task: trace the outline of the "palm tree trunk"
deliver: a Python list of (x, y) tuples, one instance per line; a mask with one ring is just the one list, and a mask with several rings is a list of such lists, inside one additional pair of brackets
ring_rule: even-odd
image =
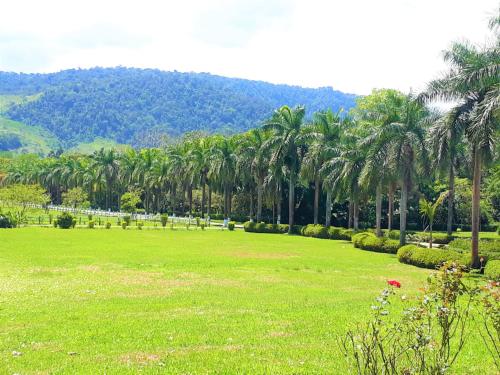
[(262, 208), (263, 188), (263, 182), (261, 178), (260, 177), (257, 186), (257, 212), (256, 221), (259, 222), (261, 221), (262, 217)]
[(188, 190), (189, 209), (189, 215), (192, 216), (192, 210), (193, 192), (192, 186), (190, 183)]
[(316, 177), (315, 179), (315, 183), (314, 202), (314, 224), (318, 224), (318, 215), (319, 203), (320, 183), (319, 177)]
[(480, 210), (480, 193), (481, 171), (481, 158), (480, 151), (476, 145), (474, 148), (474, 166), (473, 177), (472, 200), (472, 242), (471, 257), (473, 267), (479, 267), (479, 244)]
[(430, 222), (429, 227), (430, 233), (430, 237), (429, 246), (432, 250), (433, 244), (433, 235), (432, 222)]
[(211, 209), (212, 194), (211, 187), (212, 186), (208, 185), (208, 197), (207, 212), (207, 216), (210, 217)]
[(250, 194), (250, 208), (249, 217), (250, 221), (253, 221), (254, 213), (254, 205), (253, 192), (251, 188), (249, 192)]
[(400, 208), (400, 246), (402, 246), (406, 244), (406, 223), (407, 211), (408, 189), (408, 184), (406, 180), (407, 179), (404, 179), (402, 185), (401, 193)]
[(230, 218), (232, 213), (232, 191), (231, 187), (229, 187), (228, 198), (228, 218)]
[(356, 232), (359, 228), (359, 204), (357, 200), (353, 202), (353, 228)]
[(394, 188), (392, 184), (389, 186), (388, 197), (388, 232), (392, 230), (394, 211)]
[(281, 180), (278, 184), (277, 191), (277, 209), (276, 207), (277, 213), (276, 211), (277, 219), (277, 224), (280, 224), (281, 222), (281, 218), (282, 200), (282, 185)]
[(349, 201), (348, 214), (348, 229), (352, 228), (353, 216), (353, 205), (352, 200)]
[(455, 188), (454, 187), (454, 169), (452, 163), (450, 163), (449, 178), (449, 184), (448, 205), (447, 230), (448, 237), (452, 235), (453, 217), (454, 192)]
[(171, 206), (173, 216), (175, 214), (176, 204), (176, 186), (174, 185), (171, 190)]
[(326, 203), (325, 222), (325, 226), (328, 227), (331, 225), (331, 216), (332, 206), (331, 197), (331, 193), (329, 189), (327, 189), (326, 198)]
[(294, 171), (292, 170), (290, 171), (289, 186), (289, 229), (288, 233), (291, 234), (292, 232), (292, 226), (294, 225), (294, 221), (295, 191), (295, 180)]
[(224, 184), (224, 193), (223, 191), (224, 197), (224, 208), (223, 206), (224, 219), (227, 219), (228, 215), (228, 189), (226, 184)]
[(377, 237), (382, 237), (381, 223), (382, 209), (382, 198), (381, 187), (379, 183), (376, 188), (376, 233)]
[(201, 185), (202, 183), (202, 191), (201, 210), (201, 218), (204, 218), (205, 214), (205, 210), (206, 192), (206, 188), (205, 177), (203, 177), (202, 180)]

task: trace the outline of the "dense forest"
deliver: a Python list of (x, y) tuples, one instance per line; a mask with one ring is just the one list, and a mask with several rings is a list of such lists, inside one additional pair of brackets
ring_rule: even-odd
[(66, 148), (82, 142), (88, 142), (98, 137), (111, 139), (120, 143), (145, 146), (140, 140), (146, 139), (149, 132), (166, 134), (176, 137), (190, 131), (202, 131), (208, 133), (234, 134), (256, 127), (278, 107), (285, 103), (295, 106), (300, 104), (306, 106), (309, 113), (329, 108), (336, 111), (342, 108), (347, 110), (355, 105), (355, 95), (341, 93), (330, 88), (313, 89), (255, 81), (222, 77), (203, 73), (164, 72), (159, 70), (126, 68), (97, 68), (86, 70), (69, 70), (48, 74), (23, 74), (0, 72), (0, 95), (16, 95), (27, 96), (43, 93), (35, 100), (20, 101), (9, 108), (4, 115), (9, 118), (29, 125), (39, 125), (55, 134)]

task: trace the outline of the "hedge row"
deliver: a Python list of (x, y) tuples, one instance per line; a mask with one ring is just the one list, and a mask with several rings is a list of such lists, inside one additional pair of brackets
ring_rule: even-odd
[(289, 227), (287, 224), (267, 224), (262, 222), (258, 223), (248, 221), (244, 223), (244, 228), (245, 232), (264, 233), (288, 233)]
[(379, 238), (374, 233), (367, 232), (355, 234), (352, 238), (352, 241), (355, 248), (359, 248), (364, 250), (387, 253), (396, 254), (398, 250), (399, 246), (399, 241), (383, 237)]
[[(445, 233), (433, 233), (433, 237), (432, 235), (434, 245), (435, 244), (447, 244), (454, 240), (454, 236), (449, 236)], [(422, 242), (429, 242), (430, 240), (430, 233), (428, 232), (417, 232), (415, 233), (410, 235), (415, 241)]]
[(450, 261), (454, 261), (462, 265), (470, 265), (470, 255), (451, 250), (437, 249), (421, 248), (415, 245), (407, 245), (400, 248), (397, 252), (397, 257), (400, 262), (426, 268), (435, 269), (439, 267), (445, 262)]
[(484, 271), (485, 276), (492, 279), (496, 280), (500, 280), (500, 260), (490, 260), (487, 264)]
[[(318, 224), (311, 224), (304, 226), (296, 225), (292, 226), (291, 232), (294, 234), (317, 238), (341, 240), (350, 240), (352, 236), (355, 232), (353, 230), (335, 227), (328, 227)], [(246, 232), (263, 233), (288, 233), (289, 227), (287, 224), (273, 224), (257, 223), (248, 221), (244, 223), (244, 229)]]
[[(479, 256), (484, 258), (486, 262), (489, 260), (500, 260), (500, 240), (492, 239), (481, 239), (479, 243)], [(471, 249), (471, 239), (456, 239), (448, 244), (448, 249), (463, 253), (470, 253)]]

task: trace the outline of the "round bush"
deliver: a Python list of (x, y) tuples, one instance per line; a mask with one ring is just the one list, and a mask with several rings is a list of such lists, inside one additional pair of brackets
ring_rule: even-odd
[(168, 221), (168, 215), (166, 214), (162, 214), (160, 218), (162, 227), (166, 227), (166, 225)]
[(111, 225), (112, 226), (110, 222), (106, 222), (105, 227), (107, 229), (111, 229)]
[(234, 231), (235, 227), (235, 223), (236, 224), (234, 221), (230, 221), (228, 224), (228, 228), (230, 231)]
[(0, 228), (12, 228), (16, 226), (14, 220), (13, 220), (8, 216), (1, 214), (0, 215)]
[(95, 222), (91, 220), (91, 221), (88, 222), (88, 227), (89, 229), (93, 229), (95, 225)]
[(127, 225), (128, 226), (126, 222), (125, 221), (121, 223), (122, 230), (123, 229), (127, 229)]
[(142, 230), (142, 229), (144, 225), (144, 223), (142, 222), (138, 222), (137, 224), (137, 228), (140, 230)]
[[(71, 214), (67, 212), (63, 212), (62, 214), (57, 217), (57, 224), (59, 228), (64, 229), (68, 229), (72, 227), (74, 227), (73, 224), (74, 218)], [(76, 220), (75, 223), (76, 225)]]

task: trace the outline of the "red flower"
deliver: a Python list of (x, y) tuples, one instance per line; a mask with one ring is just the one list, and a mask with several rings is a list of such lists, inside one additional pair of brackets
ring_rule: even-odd
[(387, 281), (389, 285), (399, 288), (401, 287), (401, 283), (395, 280), (389, 280)]

